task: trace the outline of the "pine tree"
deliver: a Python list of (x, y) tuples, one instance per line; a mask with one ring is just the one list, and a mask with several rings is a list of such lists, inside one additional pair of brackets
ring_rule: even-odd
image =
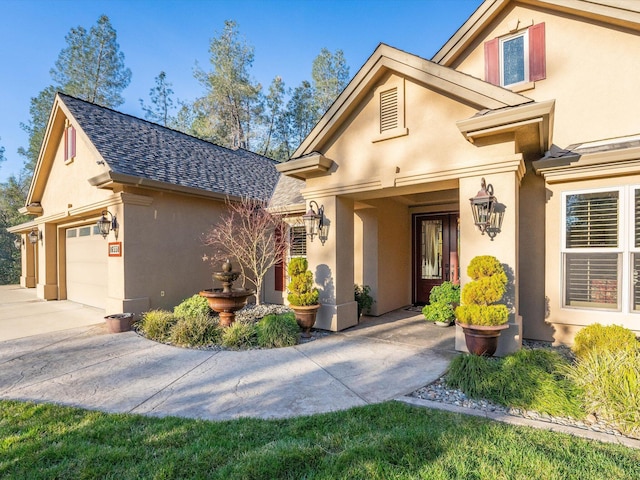
[(149, 90), (149, 94), (151, 105), (146, 105), (142, 99), (138, 100), (145, 114), (145, 119), (164, 126), (169, 126), (174, 120), (171, 114), (174, 105), (172, 97), (174, 92), (171, 88), (172, 84), (166, 81), (166, 72), (162, 71), (155, 78), (155, 86)]

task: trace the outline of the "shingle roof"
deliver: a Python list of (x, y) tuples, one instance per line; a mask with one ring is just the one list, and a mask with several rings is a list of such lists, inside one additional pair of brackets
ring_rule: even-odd
[(232, 150), (141, 119), (59, 93), (60, 98), (113, 172), (188, 187), (234, 196), (245, 196), (265, 200), (269, 200), (280, 175), (275, 168), (276, 161), (243, 149)]

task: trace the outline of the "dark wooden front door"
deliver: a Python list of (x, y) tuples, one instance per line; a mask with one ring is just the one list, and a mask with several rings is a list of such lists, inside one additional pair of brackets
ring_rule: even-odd
[(413, 275), (413, 303), (418, 304), (428, 304), (430, 291), (434, 286), (442, 284), (446, 279), (458, 284), (459, 278), (458, 255), (458, 214), (447, 214), (445, 215), (415, 215), (413, 223), (413, 250), (414, 254)]

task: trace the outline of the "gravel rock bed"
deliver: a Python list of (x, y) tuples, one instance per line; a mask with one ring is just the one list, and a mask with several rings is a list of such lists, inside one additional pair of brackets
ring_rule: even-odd
[[(413, 392), (409, 396), (426, 400), (449, 404), (471, 409), (508, 415), (583, 429), (616, 436), (624, 436), (611, 425), (591, 414), (582, 421), (567, 417), (557, 417), (544, 413), (496, 404), (484, 399), (473, 399), (466, 396), (462, 391), (448, 387), (443, 376), (435, 381)], [(571, 359), (572, 353), (568, 347), (552, 347), (550, 343), (540, 342), (529, 342), (525, 341), (522, 348), (546, 348), (558, 351), (564, 356)]]

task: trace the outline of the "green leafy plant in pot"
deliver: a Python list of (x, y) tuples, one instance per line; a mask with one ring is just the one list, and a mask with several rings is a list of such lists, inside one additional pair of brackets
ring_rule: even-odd
[(440, 326), (448, 326), (452, 325), (455, 319), (455, 309), (460, 303), (460, 286), (449, 281), (445, 281), (441, 285), (433, 287), (430, 293), (429, 300), (429, 304), (424, 306), (422, 312), (426, 320), (431, 321)]
[(289, 293), (287, 298), (291, 308), (294, 312), (296, 320), (303, 332), (302, 336), (307, 339), (311, 336), (310, 331), (315, 323), (317, 311), (320, 307), (319, 300), (319, 290), (313, 286), (313, 275), (308, 269), (308, 263), (305, 257), (295, 257), (290, 260), (287, 269), (290, 278), (290, 282), (287, 287)]
[(358, 319), (364, 313), (369, 313), (370, 309), (375, 302), (374, 298), (370, 295), (371, 290), (369, 285), (362, 285), (354, 284), (354, 299), (357, 303)]
[(467, 347), (470, 353), (477, 355), (492, 356), (497, 348), (498, 338), (502, 330), (508, 328), (507, 324), (509, 312), (507, 306), (498, 303), (506, 293), (507, 277), (505, 271), (497, 258), (488, 255), (474, 257), (468, 266), (467, 273), (472, 280), (463, 287), (461, 295), (462, 305), (455, 309), (456, 322), (463, 330)]

